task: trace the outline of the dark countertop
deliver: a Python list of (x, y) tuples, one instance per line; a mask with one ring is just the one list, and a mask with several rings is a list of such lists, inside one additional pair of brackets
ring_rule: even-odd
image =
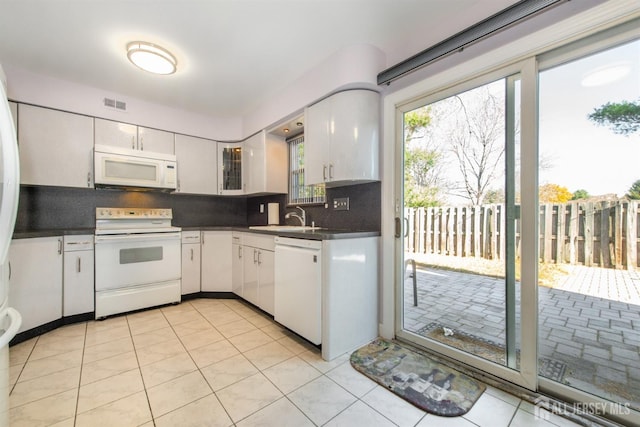
[[(276, 236), (306, 239), (313, 240), (324, 240), (347, 239), (381, 236), (379, 231), (362, 231), (330, 229), (319, 229), (300, 231), (284, 231), (262, 230), (254, 230), (247, 227), (229, 226), (205, 226), (201, 227), (182, 227), (182, 231), (228, 231), (247, 232), (259, 234), (264, 234)], [(18, 239), (44, 237), (52, 237), (68, 235), (93, 235), (95, 231), (93, 228), (81, 228), (79, 229), (63, 229), (43, 230), (24, 232), (14, 232), (13, 238)]]
[(92, 228), (80, 228), (76, 229), (57, 229), (22, 232), (13, 232), (13, 239), (35, 238), (42, 237), (53, 237), (69, 235), (94, 235), (96, 229)]

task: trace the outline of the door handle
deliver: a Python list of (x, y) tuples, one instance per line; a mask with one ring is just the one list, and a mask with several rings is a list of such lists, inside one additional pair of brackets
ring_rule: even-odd
[(8, 265), (9, 271), (9, 275), (8, 280), (11, 280), (12, 272), (11, 263), (9, 260)]
[(81, 258), (79, 257), (77, 257), (77, 273), (80, 273), (81, 271)]
[(190, 260), (193, 261), (194, 257), (194, 251), (192, 247), (190, 250)]
[(396, 217), (395, 220), (395, 236), (396, 238), (400, 238), (401, 236), (401, 219), (398, 217)]

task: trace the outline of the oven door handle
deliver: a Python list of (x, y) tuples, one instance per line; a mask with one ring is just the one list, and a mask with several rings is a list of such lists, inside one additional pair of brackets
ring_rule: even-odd
[(131, 242), (154, 241), (181, 240), (181, 233), (156, 233), (138, 234), (116, 235), (99, 235), (95, 236), (95, 244), (104, 243), (122, 243)]

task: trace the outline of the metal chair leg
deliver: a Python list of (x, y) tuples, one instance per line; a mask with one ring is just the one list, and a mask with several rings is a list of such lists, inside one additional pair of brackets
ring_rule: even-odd
[(405, 262), (405, 271), (408, 264), (411, 264), (412, 269), (412, 273), (411, 275), (413, 282), (413, 305), (417, 307), (417, 285), (416, 268), (416, 264), (414, 259), (407, 259)]

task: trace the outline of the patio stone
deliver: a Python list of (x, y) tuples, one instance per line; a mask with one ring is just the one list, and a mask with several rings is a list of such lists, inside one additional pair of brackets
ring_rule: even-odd
[(556, 351), (563, 354), (578, 358), (581, 357), (582, 353), (582, 349), (580, 348), (573, 347), (565, 344), (558, 344), (557, 348), (556, 346)]
[[(596, 267), (571, 266), (572, 273), (555, 288), (538, 287), (538, 315), (539, 351), (540, 360), (550, 362), (548, 375), (553, 376), (553, 366), (557, 367), (562, 374), (552, 379), (591, 393), (620, 400), (611, 392), (617, 390), (630, 396), (634, 406), (640, 408), (640, 272), (601, 269)], [(417, 331), (432, 323), (444, 325), (469, 336), (504, 346), (505, 338), (505, 323), (504, 280), (480, 275), (445, 270), (429, 267), (429, 272), (419, 268), (417, 272), (418, 294), (418, 307), (413, 307), (412, 279), (405, 281), (405, 325), (409, 330)], [(520, 291), (517, 285), (516, 315), (519, 328)], [(620, 302), (609, 298), (614, 298), (628, 298)], [(612, 291), (613, 286), (621, 289)]]

